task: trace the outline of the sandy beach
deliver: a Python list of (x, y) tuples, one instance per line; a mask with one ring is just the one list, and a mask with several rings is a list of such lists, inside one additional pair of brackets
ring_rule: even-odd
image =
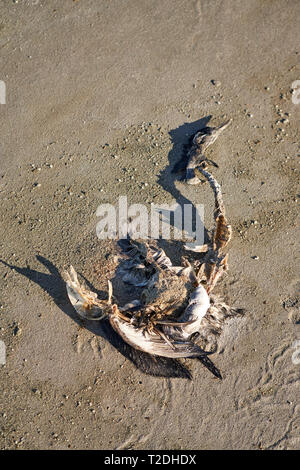
[[(294, 83), (300, 79), (300, 3), (296, 0), (127, 0), (14, 0), (0, 0), (0, 82), (1, 137), (0, 142), (0, 280), (0, 449), (300, 449), (300, 406), (299, 199), (299, 137), (300, 105)], [(244, 317), (230, 320), (223, 331), (217, 353), (211, 357), (222, 373), (223, 381), (217, 379), (197, 361), (186, 359), (180, 361), (190, 372), (193, 380), (150, 376), (126, 357), (105, 336), (100, 324), (80, 321), (67, 298), (62, 272), (72, 264), (85, 282), (103, 294), (106, 290), (114, 243), (96, 237), (97, 207), (102, 204), (117, 204), (120, 196), (127, 196), (128, 204), (183, 203), (203, 204), (205, 228), (212, 229), (213, 197), (208, 185), (188, 185), (173, 174), (174, 165), (180, 161), (190, 136), (204, 126), (216, 126), (231, 118), (233, 122), (206, 154), (219, 165), (213, 171), (222, 187), (228, 218), (234, 232), (229, 247), (229, 272), (215, 289), (229, 304), (246, 310)], [(180, 261), (181, 243), (164, 243), (164, 247), (173, 260)]]

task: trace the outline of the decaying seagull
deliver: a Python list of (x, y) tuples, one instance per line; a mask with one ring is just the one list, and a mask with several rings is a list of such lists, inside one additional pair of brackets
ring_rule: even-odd
[(242, 313), (242, 309), (234, 309), (228, 306), (220, 299), (211, 293), (218, 280), (227, 269), (228, 254), (224, 253), (231, 236), (231, 227), (227, 222), (220, 186), (212, 174), (207, 171), (208, 164), (215, 164), (206, 158), (204, 152), (207, 148), (229, 124), (229, 121), (216, 128), (204, 128), (196, 133), (189, 153), (186, 171), (187, 182), (194, 184), (199, 183), (202, 176), (208, 181), (214, 192), (215, 200), (215, 229), (208, 244), (195, 247), (191, 250), (199, 257), (191, 263), (184, 257), (182, 266), (174, 266), (163, 250), (158, 248), (154, 240), (145, 242), (128, 239), (122, 246), (128, 259), (120, 265), (117, 273), (124, 282), (143, 288), (140, 297), (121, 307), (113, 300), (112, 284), (108, 280), (108, 300), (99, 300), (97, 295), (81, 286), (74, 268), (70, 267), (70, 272), (65, 274), (68, 296), (78, 315), (87, 320), (101, 320), (107, 316), (113, 329), (132, 347), (154, 356), (173, 358), (197, 357), (216, 377), (221, 378), (221, 374), (207, 356), (217, 350), (217, 341), (226, 318)]

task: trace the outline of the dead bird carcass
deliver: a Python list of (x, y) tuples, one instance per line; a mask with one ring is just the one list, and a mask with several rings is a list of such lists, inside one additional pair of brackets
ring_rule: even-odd
[[(184, 258), (181, 266), (174, 266), (163, 250), (159, 248), (154, 240), (145, 242), (128, 239), (121, 242), (127, 259), (119, 268), (117, 272), (124, 282), (143, 288), (140, 297), (121, 307), (113, 299), (112, 283), (108, 281), (108, 300), (100, 300), (97, 295), (80, 285), (77, 275), (73, 267), (65, 274), (68, 296), (78, 315), (84, 319), (100, 321), (104, 318), (108, 318), (110, 325), (125, 342), (135, 349), (155, 357), (176, 358), (198, 358), (216, 377), (221, 378), (220, 372), (214, 365), (208, 356), (216, 351), (218, 338), (226, 318), (243, 313), (242, 309), (235, 309), (228, 306), (220, 299), (212, 294), (214, 287), (224, 272), (228, 269), (226, 248), (231, 236), (231, 228), (227, 221), (220, 185), (208, 170), (210, 164), (218, 166), (204, 156), (204, 152), (228, 125), (230, 120), (219, 127), (202, 129), (195, 134), (189, 151), (186, 172), (186, 182), (194, 184), (199, 183), (203, 177), (213, 189), (215, 200), (215, 208), (214, 213), (215, 227), (208, 244), (192, 248), (194, 258), (191, 262)], [(186, 246), (187, 251), (192, 249)]]

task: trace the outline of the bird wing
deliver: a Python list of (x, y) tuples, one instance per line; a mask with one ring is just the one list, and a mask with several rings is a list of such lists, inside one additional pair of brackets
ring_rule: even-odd
[(116, 315), (110, 315), (109, 320), (112, 327), (126, 342), (136, 349), (141, 350), (150, 354), (160, 356), (173, 358), (188, 357), (199, 357), (207, 354), (205, 351), (191, 341), (168, 338), (168, 341), (158, 334), (152, 331), (150, 332), (144, 328), (135, 326), (131, 323), (120, 318)]

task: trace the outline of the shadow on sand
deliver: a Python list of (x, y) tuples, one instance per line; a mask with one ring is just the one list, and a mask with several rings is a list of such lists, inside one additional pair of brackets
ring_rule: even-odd
[[(158, 182), (164, 190), (170, 193), (176, 202), (182, 209), (185, 205), (189, 205), (192, 209), (192, 228), (195, 232), (196, 222), (196, 217), (200, 217), (201, 223), (203, 224), (201, 217), (197, 212), (194, 203), (185, 197), (176, 186), (176, 181), (183, 181), (185, 178), (185, 171), (187, 163), (187, 158), (186, 153), (191, 144), (191, 140), (195, 133), (201, 129), (207, 126), (212, 116), (207, 116), (190, 123), (185, 123), (177, 128), (169, 132), (172, 142), (172, 148), (168, 155), (169, 165), (160, 173)], [(160, 240), (159, 244), (166, 252), (166, 254), (172, 257), (172, 248), (180, 252), (180, 257), (185, 254), (182, 241), (166, 240)], [(209, 237), (206, 229), (203, 225), (204, 235), (204, 239), (199, 241), (199, 244), (207, 243)], [(170, 221), (170, 225), (174, 227), (174, 221), (168, 213), (168, 218), (164, 220)], [(181, 227), (184, 227), (183, 210), (182, 215)]]

